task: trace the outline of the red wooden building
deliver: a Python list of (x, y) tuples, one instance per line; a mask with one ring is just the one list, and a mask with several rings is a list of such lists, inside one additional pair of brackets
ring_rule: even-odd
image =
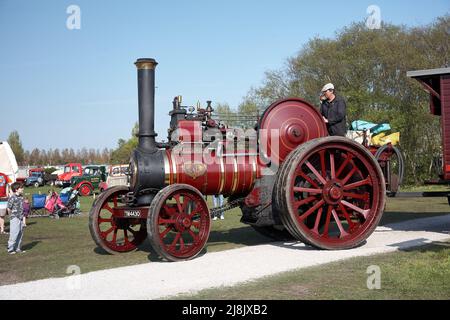
[(420, 82), (421, 84), (430, 95), (430, 112), (434, 115), (441, 116), (443, 163), (443, 173), (440, 177), (439, 183), (450, 184), (450, 68), (446, 68), (433, 69), (412, 71), (407, 72), (408, 77), (413, 78)]

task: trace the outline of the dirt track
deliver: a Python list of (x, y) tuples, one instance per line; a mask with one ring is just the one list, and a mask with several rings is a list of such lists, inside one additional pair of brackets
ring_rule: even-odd
[(53, 278), (0, 287), (0, 299), (156, 299), (177, 294), (197, 291), (202, 289), (226, 285), (231, 285), (273, 274), (359, 256), (364, 256), (394, 251), (425, 244), (435, 241), (450, 239), (450, 215), (446, 215), (403, 222), (379, 227), (363, 246), (355, 249), (342, 251), (322, 251), (311, 248), (299, 243), (284, 243), (278, 242), (206, 254), (191, 261), (174, 263), (154, 262), (134, 266), (117, 268), (62, 278)]

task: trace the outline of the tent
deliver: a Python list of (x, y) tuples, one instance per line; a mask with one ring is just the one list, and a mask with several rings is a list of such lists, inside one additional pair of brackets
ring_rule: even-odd
[(10, 183), (15, 182), (19, 170), (15, 156), (8, 142), (4, 141), (0, 141), (0, 172), (1, 172), (8, 176)]

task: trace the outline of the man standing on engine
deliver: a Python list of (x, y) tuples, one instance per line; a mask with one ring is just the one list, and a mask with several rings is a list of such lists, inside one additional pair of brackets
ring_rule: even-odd
[(347, 131), (346, 120), (346, 102), (342, 97), (335, 94), (335, 89), (333, 83), (327, 83), (322, 89), (320, 98), (321, 102), (320, 111), (322, 115), (327, 126), (327, 129), (330, 136), (345, 136)]

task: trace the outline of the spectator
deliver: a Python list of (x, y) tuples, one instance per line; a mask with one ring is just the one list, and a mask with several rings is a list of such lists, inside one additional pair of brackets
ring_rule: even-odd
[(26, 220), (30, 212), (30, 204), (28, 198), (24, 198), (23, 207), (23, 227), (27, 227)]
[(0, 172), (0, 234), (8, 234), (4, 229), (5, 221), (5, 217), (7, 213), (7, 204), (9, 192), (8, 177), (4, 174)]
[[(213, 195), (213, 202), (214, 208), (221, 207), (223, 206), (224, 199), (223, 195)], [(220, 215), (220, 219), (223, 220), (224, 220), (224, 215), (223, 210)], [(213, 220), (217, 220), (219, 218), (216, 216), (214, 216)]]
[(10, 234), (8, 244), (8, 254), (22, 253), (26, 251), (21, 250), (21, 246), (23, 235), (23, 197), (22, 197), (24, 189), (23, 184), (16, 182), (11, 185), (11, 187), (13, 194), (9, 197), (7, 207), (8, 212), (10, 216)]
[(345, 136), (347, 131), (346, 120), (346, 103), (344, 99), (336, 94), (334, 85), (332, 83), (328, 83), (322, 88), (320, 100), (321, 100), (321, 104), (320, 111), (326, 124), (328, 132), (330, 136)]

